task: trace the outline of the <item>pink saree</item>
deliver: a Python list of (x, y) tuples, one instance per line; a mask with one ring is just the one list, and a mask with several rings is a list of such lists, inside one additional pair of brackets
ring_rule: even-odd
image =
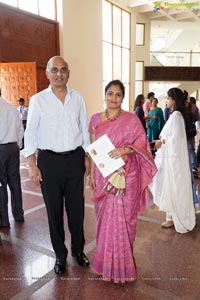
[(102, 275), (103, 280), (108, 281), (113, 280), (115, 283), (122, 282), (136, 281), (136, 267), (133, 254), (133, 243), (135, 239), (137, 217), (138, 213), (143, 211), (147, 203), (147, 188), (157, 170), (154, 163), (145, 131), (138, 117), (131, 113), (127, 112), (123, 112), (116, 120), (102, 122), (99, 113), (93, 115), (91, 119), (89, 129), (91, 134), (95, 134), (95, 139), (97, 139), (106, 133), (116, 148), (126, 146), (131, 148), (137, 152), (134, 155), (130, 154), (123, 157), (125, 164), (124, 168), (126, 176), (126, 190), (125, 195), (114, 195), (108, 192), (105, 192), (104, 187), (111, 175), (105, 178), (101, 174), (95, 166), (95, 179), (96, 187), (94, 191), (94, 199), (95, 211), (97, 220), (96, 249), (92, 265), (93, 270), (97, 273)]

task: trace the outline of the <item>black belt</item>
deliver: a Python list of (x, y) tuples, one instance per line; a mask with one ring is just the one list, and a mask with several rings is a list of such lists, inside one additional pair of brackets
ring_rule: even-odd
[(1, 145), (7, 145), (16, 144), (18, 142), (8, 142), (10, 143), (0, 144)]
[(57, 155), (63, 156), (72, 154), (76, 152), (80, 147), (77, 147), (76, 149), (63, 152), (55, 152), (51, 150), (43, 150), (39, 149), (39, 151), (40, 151), (52, 154)]

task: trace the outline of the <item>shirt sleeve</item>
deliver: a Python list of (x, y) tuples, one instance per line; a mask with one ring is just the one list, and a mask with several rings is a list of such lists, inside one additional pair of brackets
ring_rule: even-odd
[(23, 151), (22, 152), (25, 157), (27, 157), (35, 153), (38, 147), (38, 143), (37, 138), (38, 134), (38, 130), (40, 119), (40, 112), (36, 95), (34, 95), (30, 100), (29, 111), (28, 115), (26, 128), (24, 137), (24, 141), (25, 147)]
[(83, 142), (82, 146), (85, 151), (87, 150), (85, 149), (89, 146), (90, 142), (90, 138), (88, 128), (88, 118), (86, 106), (85, 102), (82, 96), (81, 97), (81, 103), (80, 120), (80, 124), (82, 132)]

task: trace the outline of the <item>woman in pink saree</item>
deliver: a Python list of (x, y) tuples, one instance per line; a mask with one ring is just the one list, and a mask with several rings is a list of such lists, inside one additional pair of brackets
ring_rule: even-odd
[(136, 280), (136, 267), (133, 254), (133, 243), (135, 239), (137, 217), (138, 213), (143, 211), (147, 203), (148, 194), (147, 188), (156, 172), (156, 168), (153, 160), (145, 131), (138, 117), (130, 112), (122, 111), (121, 106), (125, 92), (123, 84), (118, 80), (109, 82), (105, 89), (106, 104), (107, 108), (105, 112), (94, 114), (91, 119), (89, 128), (91, 136), (91, 140), (94, 141), (106, 133), (116, 148), (109, 152), (109, 156), (114, 159), (121, 157), (125, 161), (125, 165), (119, 170), (104, 178), (93, 163), (91, 163), (90, 187), (94, 190), (94, 202), (97, 221), (96, 246), (96, 250), (92, 264), (92, 268), (95, 273), (102, 275), (102, 280), (109, 281), (113, 280), (116, 283), (122, 283)]

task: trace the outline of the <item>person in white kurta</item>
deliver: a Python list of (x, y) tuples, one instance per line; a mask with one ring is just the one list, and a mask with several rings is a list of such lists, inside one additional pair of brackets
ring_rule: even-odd
[[(165, 227), (170, 227), (174, 225), (177, 232), (181, 233), (185, 233), (192, 230), (195, 225), (195, 212), (194, 207), (190, 172), (185, 127), (183, 116), (180, 111), (173, 111), (176, 107), (176, 101), (170, 97), (168, 97), (168, 107), (174, 112), (172, 113), (160, 134), (160, 140), (155, 141), (155, 146), (158, 150), (156, 156), (155, 161), (158, 171), (154, 177), (152, 189), (154, 203), (159, 207), (159, 209), (167, 213), (167, 221), (165, 224), (170, 221), (169, 217), (171, 217), (171, 226), (162, 226)], [(178, 95), (182, 91), (176, 88), (172, 88), (178, 91)]]

